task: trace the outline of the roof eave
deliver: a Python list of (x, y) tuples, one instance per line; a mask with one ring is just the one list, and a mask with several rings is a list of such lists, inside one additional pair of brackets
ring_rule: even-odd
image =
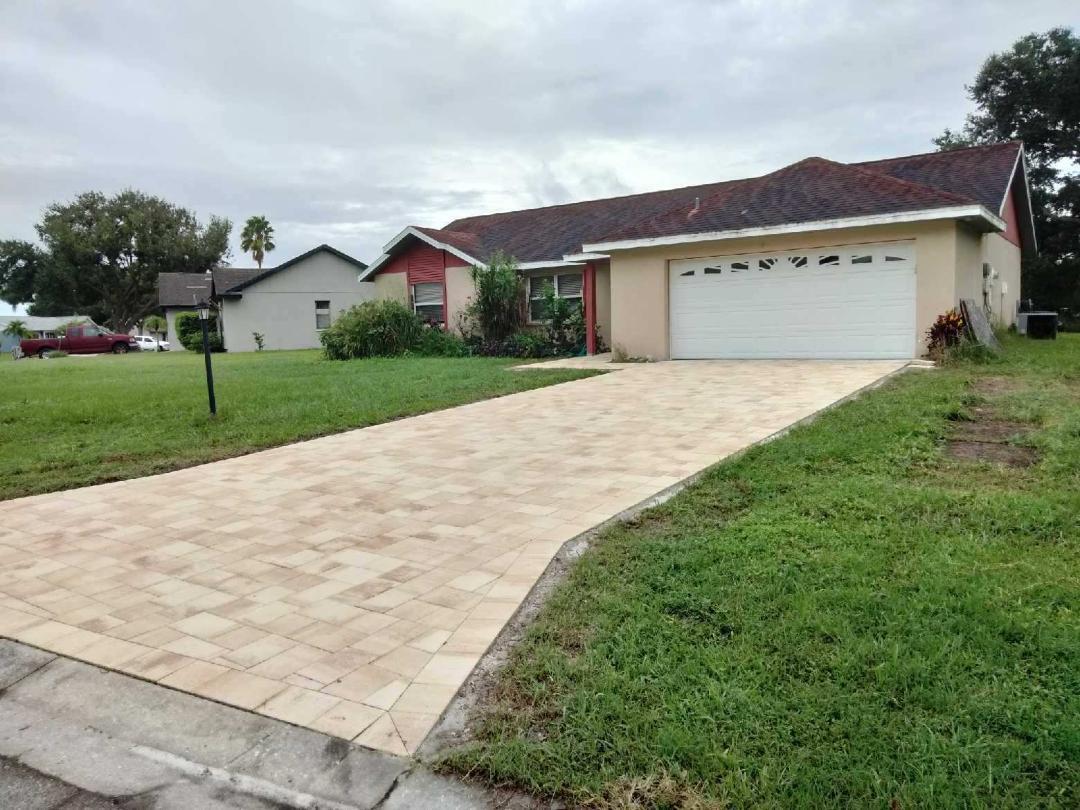
[(433, 247), (446, 251), (469, 264), (485, 268), (485, 263), (463, 251), (449, 244), (436, 239), (432, 237), (413, 226), (407, 226), (383, 247), (383, 253), (362, 272), (359, 277), (359, 281), (365, 281), (378, 272), (392, 257), (394, 251), (401, 242), (410, 236), (418, 239)]
[(839, 218), (761, 227), (616, 240), (587, 243), (582, 246), (582, 253), (604, 253), (610, 251), (690, 243), (791, 234), (805, 232), (950, 219), (959, 219), (982, 225), (989, 231), (1004, 231), (1005, 222), (983, 205), (971, 204), (867, 216)]

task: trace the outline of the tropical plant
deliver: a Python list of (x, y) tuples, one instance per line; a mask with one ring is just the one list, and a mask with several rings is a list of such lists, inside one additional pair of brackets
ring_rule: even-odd
[(241, 248), (246, 253), (250, 253), (260, 269), (266, 254), (274, 250), (275, 246), (273, 241), (274, 229), (267, 218), (263, 216), (252, 216), (247, 219), (241, 234)]
[(965, 338), (965, 321), (961, 312), (954, 308), (938, 317), (927, 332), (928, 349), (931, 356), (939, 355), (945, 350), (958, 345)]
[(16, 319), (9, 322), (3, 330), (3, 334), (18, 339), (23, 339), (32, 337), (33, 333), (27, 328), (24, 321)]
[(265, 347), (265, 335), (262, 333), (257, 331), (253, 331), (252, 334), (253, 339), (256, 345), (256, 351), (263, 351)]
[(525, 282), (520, 273), (515, 259), (501, 252), (496, 252), (489, 260), (487, 267), (472, 266), (471, 273), (475, 293), (466, 311), (466, 318), (476, 325), (484, 341), (502, 341), (518, 331), (525, 322)]
[(579, 300), (560, 298), (552, 287), (547, 287), (543, 293), (544, 332), (554, 354), (581, 354), (585, 351), (586, 328), (582, 304)]
[(167, 322), (165, 318), (156, 314), (148, 316), (143, 322), (143, 328), (148, 332), (152, 334), (164, 334), (167, 330)]

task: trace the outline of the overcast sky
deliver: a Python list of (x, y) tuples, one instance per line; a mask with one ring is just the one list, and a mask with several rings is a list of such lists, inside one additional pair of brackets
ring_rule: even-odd
[(238, 250), (239, 225), (252, 213), (268, 216), (278, 232), (272, 265), (325, 241), (367, 262), (406, 224), (439, 226), (460, 215), (534, 206), (760, 174), (812, 154), (847, 161), (926, 151), (943, 127), (960, 125), (970, 106), (964, 90), (985, 58), (1029, 31), (1080, 24), (1077, 0), (906, 0), (902, 2), (707, 2), (703, 0), (535, 0), (379, 0), (157, 2), (1, 0), (0, 16), (0, 238), (31, 238), (44, 205), (93, 189), (113, 192), (129, 186), (234, 222), (233, 265), (252, 264)]

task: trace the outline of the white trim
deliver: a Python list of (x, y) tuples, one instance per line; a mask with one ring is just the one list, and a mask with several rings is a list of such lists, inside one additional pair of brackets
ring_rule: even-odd
[(484, 263), (448, 244), (441, 242), (412, 226), (407, 226), (384, 246), (382, 255), (371, 264), (360, 276), (359, 280), (363, 281), (376, 272), (391, 258), (390, 254), (395, 247), (409, 235), (417, 238), (431, 246), (448, 252), (471, 265), (486, 267)]
[(573, 254), (565, 254), (563, 258), (564, 260), (576, 263), (583, 262), (608, 260), (611, 256), (601, 253), (586, 253)]
[[(1025, 189), (1027, 210), (1031, 232), (1031, 239), (1034, 250), (1037, 254), (1038, 250), (1037, 234), (1035, 227), (1033, 206), (1031, 199), (1030, 184), (1027, 169), (1026, 154), (1022, 146), (1018, 149), (1018, 155), (1009, 179), (999, 212), (1003, 213), (1013, 186), (1017, 169), (1022, 169)], [(1023, 241), (1023, 234), (1020, 234), (1021, 242)]]
[(518, 269), (524, 271), (544, 269), (553, 269), (565, 267), (582, 267), (580, 262), (569, 261), (565, 260), (551, 260), (527, 262), (522, 262), (517, 264)]
[(751, 228), (610, 241), (584, 244), (582, 252), (598, 252), (709, 241), (801, 233), (805, 232), (933, 220), (973, 217), (985, 220), (994, 230), (1001, 231), (1005, 229), (1005, 222), (982, 205), (964, 205), (872, 216), (842, 218), (755, 228)]

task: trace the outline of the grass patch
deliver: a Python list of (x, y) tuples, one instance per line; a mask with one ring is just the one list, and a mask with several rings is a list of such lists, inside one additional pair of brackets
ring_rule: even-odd
[[(911, 372), (730, 463), (721, 464), (695, 485), (632, 523), (609, 529), (576, 565), (516, 650), (477, 722), (477, 740), (445, 754), (441, 767), (595, 807), (1077, 807), (1080, 796), (1080, 337), (1067, 335), (1052, 343), (1007, 339), (1004, 359), (928, 372)], [(948, 460), (941, 451), (951, 428), (980, 409), (1029, 426), (1042, 461), (1022, 470)], [(975, 393), (973, 382), (990, 375), (1010, 382)]]
[(213, 359), (218, 405), (218, 419), (209, 420), (202, 355), (180, 353), (67, 358), (62, 361), (26, 360), (5, 364), (0, 372), (0, 499), (158, 473), (304, 439), (587, 376), (591, 373), (569, 370), (506, 371), (514, 361), (483, 358), (406, 358), (335, 362), (323, 360), (317, 351), (216, 354)]

